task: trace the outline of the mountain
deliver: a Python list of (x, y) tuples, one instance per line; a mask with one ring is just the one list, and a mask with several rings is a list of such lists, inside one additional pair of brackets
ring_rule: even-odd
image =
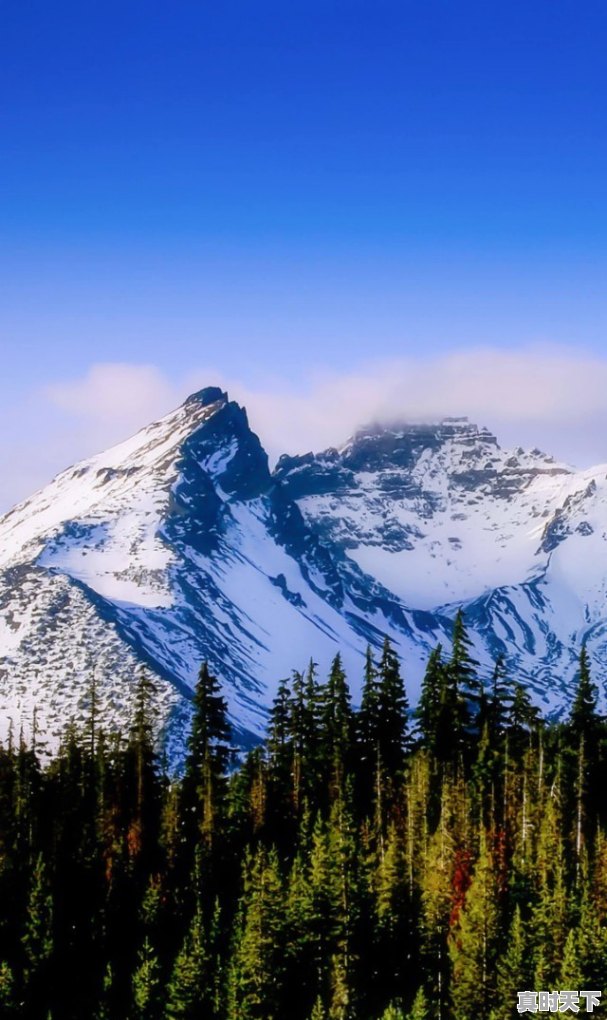
[(202, 659), (222, 678), (232, 720), (243, 744), (260, 734), (278, 681), (294, 668), (304, 669), (312, 654), (323, 671), (339, 649), (356, 693), (367, 643), (378, 647), (388, 634), (402, 656), (413, 698), (430, 648), (440, 641), (448, 647), (453, 615), (463, 605), (482, 669), (487, 673), (500, 651), (546, 709), (558, 711), (566, 704), (580, 644), (585, 639), (597, 668), (607, 659), (606, 614), (607, 468), (578, 472), (538, 451), (503, 451), (494, 436), (463, 419), (362, 429), (341, 448), (297, 457), (281, 456), (274, 471), (242, 408), (213, 386), (191, 396), (181, 407), (118, 446), (72, 468), (0, 519), (0, 738), (36, 723), (52, 744), (68, 720), (85, 718), (93, 675), (102, 709), (119, 725), (129, 718), (133, 678), (142, 663), (156, 682), (158, 718), (171, 755), (179, 755), (188, 718), (192, 686)]

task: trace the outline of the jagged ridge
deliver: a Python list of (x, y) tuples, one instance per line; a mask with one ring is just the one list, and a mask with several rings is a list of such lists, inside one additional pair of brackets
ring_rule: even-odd
[(34, 704), (52, 739), (68, 717), (84, 713), (91, 670), (96, 669), (106, 710), (123, 724), (135, 669), (143, 662), (158, 680), (159, 717), (176, 755), (187, 723), (189, 696), (199, 663), (206, 658), (223, 679), (233, 720), (244, 742), (260, 733), (278, 679), (313, 654), (323, 669), (340, 649), (356, 689), (367, 641), (378, 646), (388, 633), (403, 656), (414, 695), (428, 650), (439, 640), (448, 645), (451, 618), (461, 604), (466, 607), (479, 658), (487, 671), (496, 652), (503, 652), (545, 705), (557, 710), (566, 700), (578, 646), (586, 638), (596, 663), (605, 661), (605, 577), (601, 566), (607, 529), (605, 468), (578, 473), (539, 451), (502, 451), (495, 436), (461, 418), (430, 424), (375, 426), (362, 429), (340, 449), (280, 459), (274, 472), (244, 410), (212, 386), (190, 397), (181, 407), (122, 444), (67, 471), (0, 520), (0, 732), (31, 722)]

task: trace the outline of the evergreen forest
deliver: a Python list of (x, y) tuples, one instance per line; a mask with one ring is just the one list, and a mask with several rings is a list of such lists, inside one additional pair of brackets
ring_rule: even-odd
[(607, 972), (607, 723), (598, 712), (597, 688), (583, 647), (569, 715), (557, 722), (543, 720), (524, 686), (497, 661), (492, 679), (481, 683), (462, 615), (458, 615), (448, 656), (439, 645), (429, 658), (417, 710), (411, 711), (397, 654), (386, 640), (381, 652), (367, 654), (359, 709), (355, 710), (339, 654), (326, 677), (313, 664), (279, 683), (264, 742), (246, 753), (234, 750), (219, 682), (203, 664), (193, 698), (193, 722), (182, 772), (173, 776), (155, 745), (154, 686), (144, 670), (134, 679), (131, 721), (122, 735), (105, 730), (92, 681), (84, 724), (68, 723), (57, 754), (47, 754), (42, 733), (27, 743), (16, 735), (0, 751), (0, 1017), (41, 1020), (509, 1020), (517, 1016), (518, 990), (602, 989)]

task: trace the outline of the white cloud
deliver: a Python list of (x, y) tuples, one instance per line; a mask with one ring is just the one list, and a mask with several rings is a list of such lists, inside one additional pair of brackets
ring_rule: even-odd
[(119, 438), (130, 430), (138, 428), (171, 408), (178, 396), (176, 390), (156, 366), (124, 363), (99, 363), (91, 366), (84, 378), (49, 385), (46, 390), (47, 397), (51, 404), (74, 418), (86, 423), (89, 428), (103, 432), (106, 436), (117, 433)]
[(105, 363), (92, 366), (84, 377), (50, 385), (14, 405), (3, 405), (0, 409), (0, 429), (5, 439), (0, 445), (0, 513), (48, 482), (56, 473), (73, 463), (119, 441), (168, 410), (182, 399), (182, 392), (172, 385), (155, 366), (118, 363)]
[(212, 369), (198, 369), (178, 378), (170, 378), (154, 365), (103, 363), (93, 365), (83, 378), (55, 383), (17, 409), (4, 409), (0, 426), (20, 437), (17, 443), (5, 443), (0, 454), (0, 507), (5, 508), (46, 482), (56, 471), (121, 439), (171, 409), (196, 388), (219, 384), (248, 409), (251, 422), (272, 457), (282, 452), (303, 452), (340, 444), (360, 425), (370, 421), (435, 419), (447, 415), (465, 415), (495, 431), (502, 445), (539, 446), (561, 458), (580, 464), (607, 461), (607, 360), (568, 349), (546, 346), (521, 350), (471, 349), (447, 356), (373, 361), (345, 373), (322, 371), (301, 380), (298, 387), (275, 377), (262, 386), (235, 379), (230, 381)]
[(502, 445), (539, 445), (562, 458), (586, 464), (607, 459), (607, 360), (577, 354), (573, 350), (543, 346), (516, 352), (486, 349), (470, 350), (439, 358), (412, 358), (370, 363), (362, 370), (342, 375), (325, 375), (312, 380), (301, 392), (248, 390), (244, 387), (234, 386), (250, 407), (252, 422), (274, 452), (285, 450), (290, 452), (339, 444), (359, 425), (370, 421), (427, 420), (462, 414), (495, 430)]

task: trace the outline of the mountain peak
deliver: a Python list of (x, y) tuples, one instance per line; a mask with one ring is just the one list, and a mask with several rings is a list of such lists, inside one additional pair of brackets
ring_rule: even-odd
[(342, 463), (353, 470), (377, 470), (389, 468), (412, 470), (422, 455), (435, 453), (450, 441), (454, 441), (459, 447), (471, 450), (478, 449), (479, 455), (484, 456), (493, 448), (498, 449), (497, 440), (487, 428), (480, 428), (466, 417), (450, 417), (431, 422), (398, 421), (382, 424), (376, 423), (357, 430), (340, 451)]
[(228, 396), (227, 392), (216, 386), (207, 386), (195, 392), (188, 397), (184, 403), (184, 406), (194, 405), (207, 407), (219, 402), (228, 403)]
[(400, 421), (363, 427), (341, 448), (281, 459), (271, 474), (267, 456), (244, 411), (220, 386), (197, 390), (179, 407), (115, 447), (73, 467), (0, 520), (0, 740), (12, 719), (29, 718), (38, 704), (52, 739), (60, 733), (63, 719), (82, 712), (93, 668), (97, 669), (106, 702), (118, 723), (129, 717), (129, 686), (138, 663), (150, 669), (165, 701), (158, 716), (170, 723), (170, 740), (182, 749), (190, 693), (198, 667), (205, 658), (223, 680), (232, 718), (242, 732), (260, 733), (277, 678), (313, 653), (323, 670), (341, 648), (351, 677), (358, 677), (367, 643), (379, 647), (386, 634), (401, 648), (414, 688), (430, 647), (448, 645), (452, 614), (465, 605), (478, 659), (490, 669), (499, 652), (547, 703), (561, 703), (575, 665), (570, 650), (587, 634), (597, 663), (606, 659), (604, 550), (607, 514), (605, 468), (577, 474), (535, 451), (501, 449), (492, 433), (461, 417), (424, 422)]
[[(183, 405), (190, 430), (180, 448), (180, 467), (182, 478), (178, 488), (186, 479), (189, 487), (193, 478), (200, 478), (201, 471), (221, 487), (223, 494), (238, 499), (247, 499), (256, 497), (269, 488), (271, 483), (267, 456), (256, 434), (251, 430), (245, 408), (235, 401), (229, 399), (227, 393), (218, 387), (209, 386), (191, 395)], [(188, 491), (188, 501), (194, 499), (193, 493)]]

